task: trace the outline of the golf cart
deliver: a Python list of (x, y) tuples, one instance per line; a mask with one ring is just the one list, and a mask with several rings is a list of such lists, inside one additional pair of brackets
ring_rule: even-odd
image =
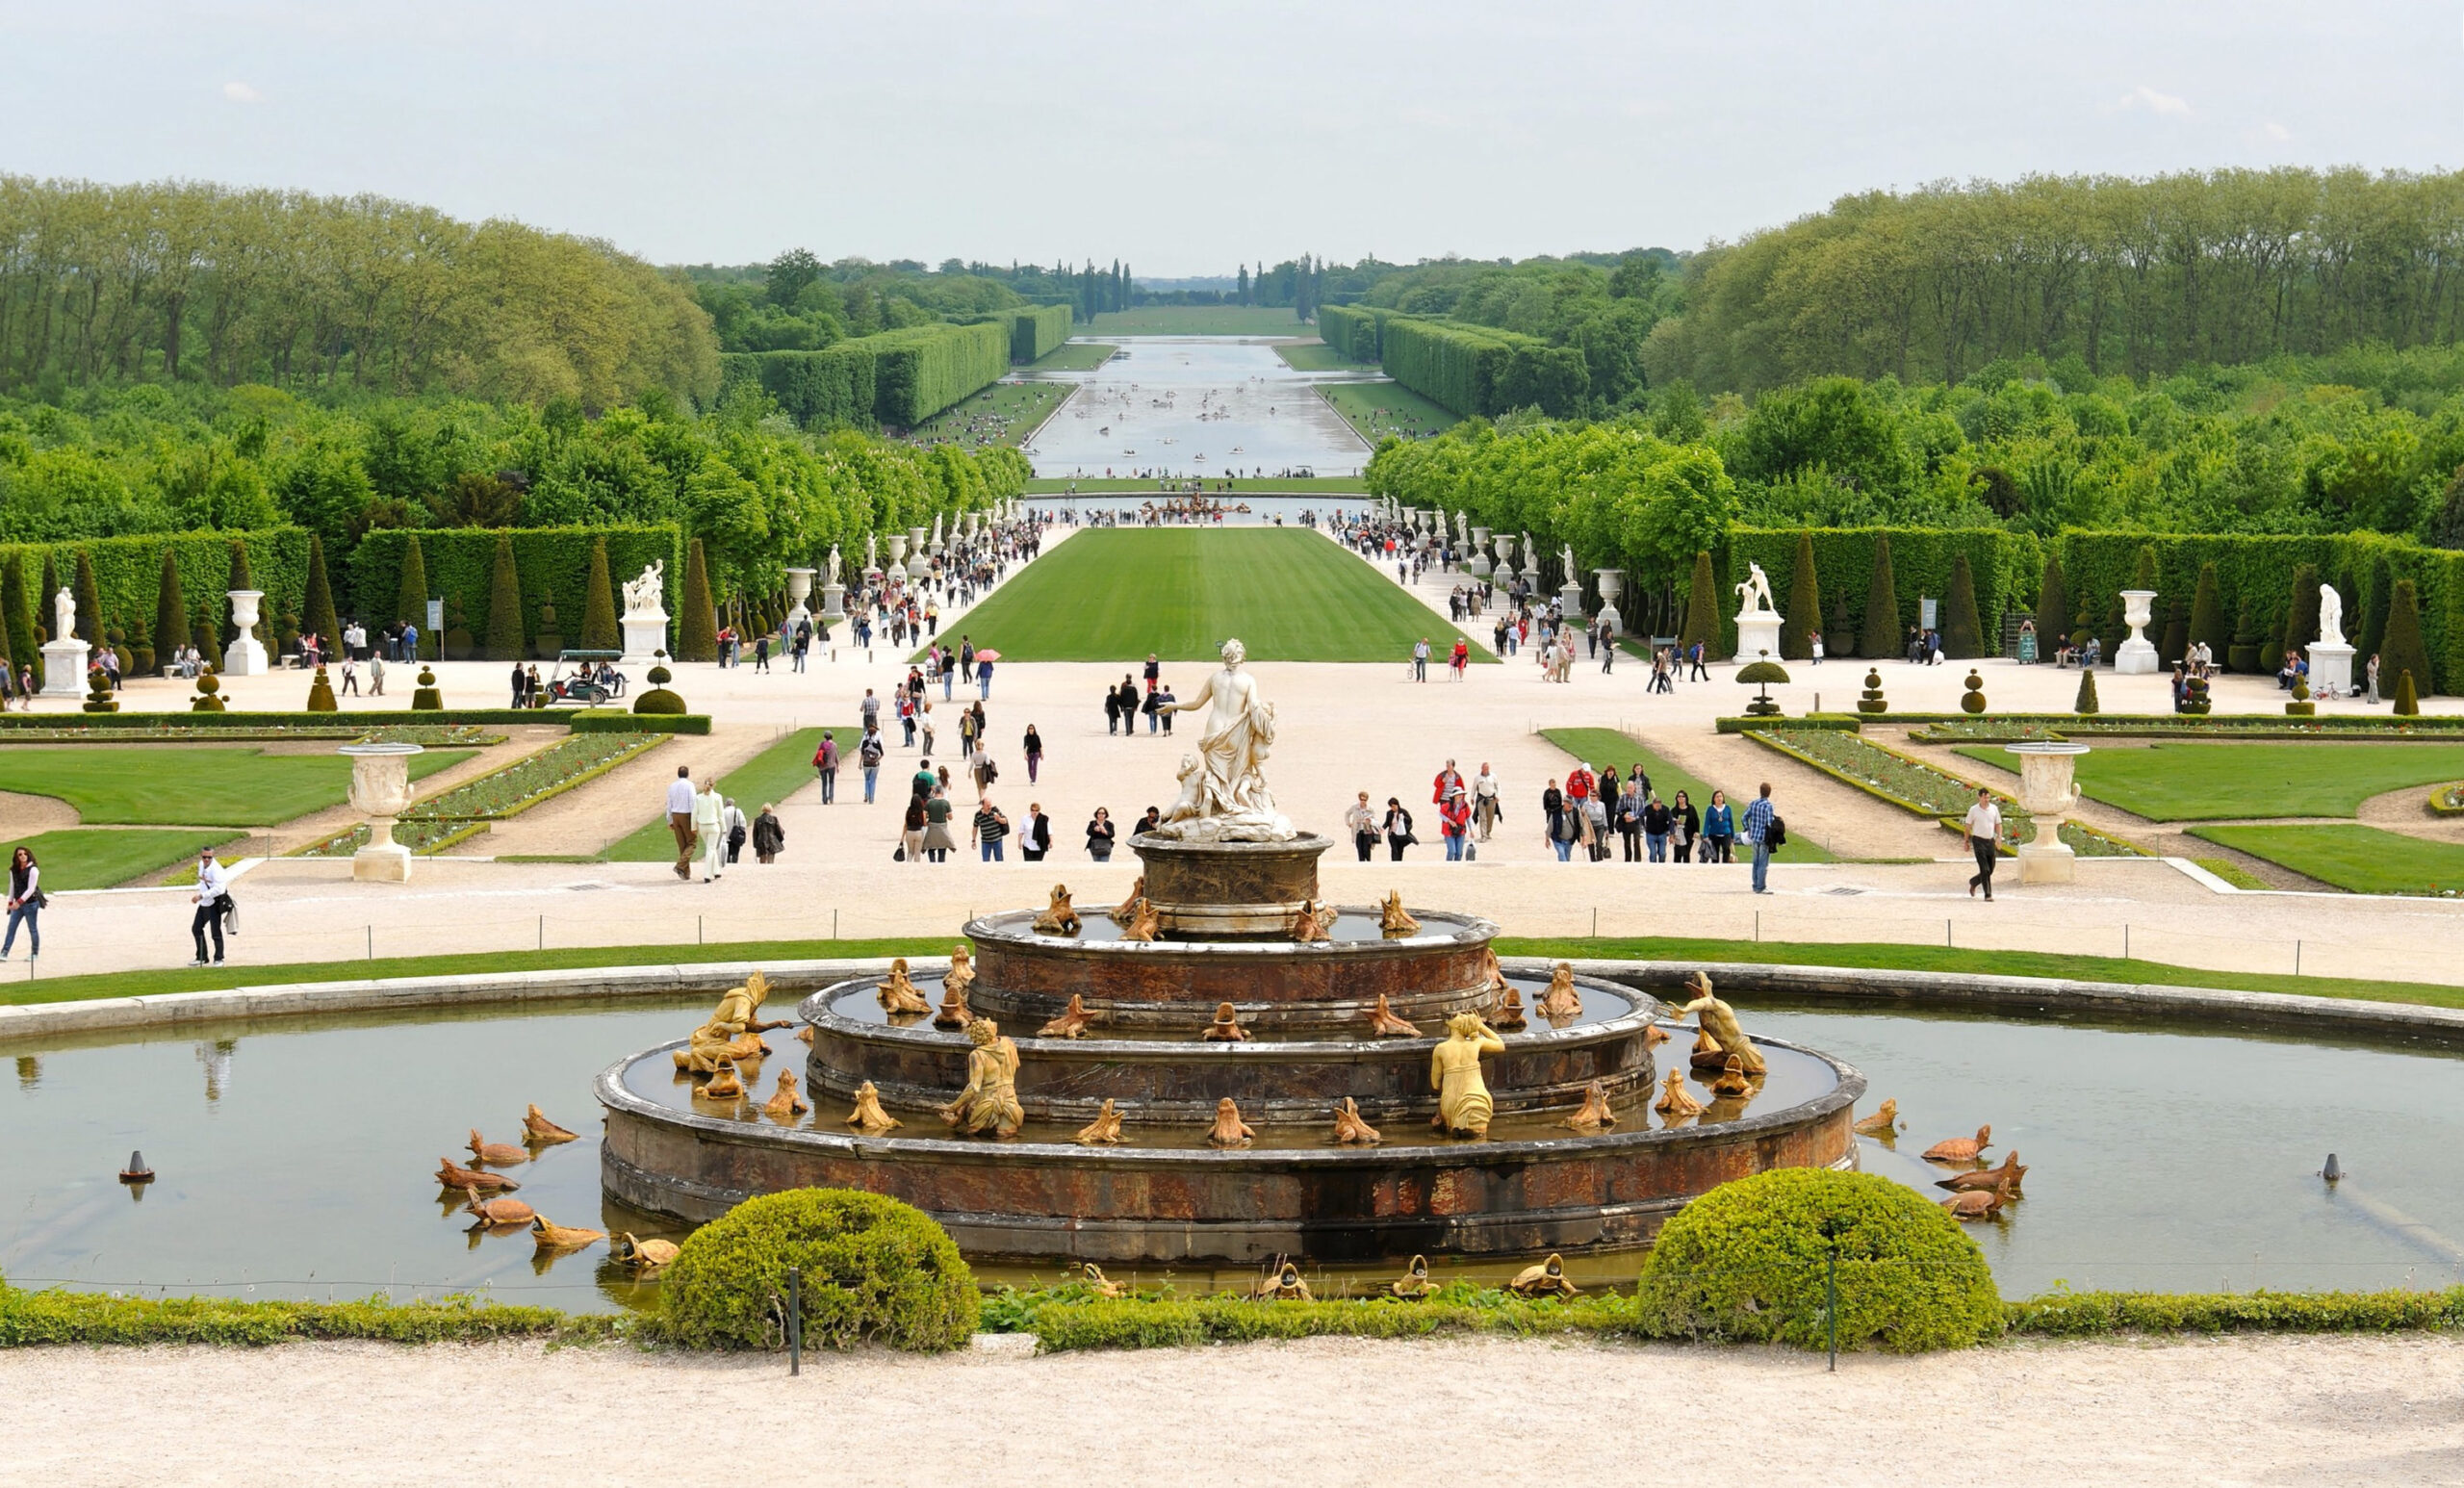
[[(627, 680), (612, 665), (623, 654), (618, 650), (563, 650), (545, 684), (549, 702), (601, 706), (623, 694)], [(567, 676), (567, 666), (575, 668), (572, 676)]]

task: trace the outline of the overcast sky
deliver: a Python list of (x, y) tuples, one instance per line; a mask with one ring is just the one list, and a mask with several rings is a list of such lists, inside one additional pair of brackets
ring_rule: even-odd
[(2464, 12), (2451, 3), (1858, 3), (1657, 4), (1145, 0), (997, 4), (426, 0), (406, 4), (292, 4), (197, 0), (0, 0), (0, 171), (112, 181), (179, 177), (389, 195), (603, 238), (657, 262), (747, 262), (800, 244), (823, 256), (1129, 261), (1142, 275), (1204, 274), (1311, 251), (1340, 260), (1696, 245), (1790, 219), (1849, 192), (1941, 179), (2302, 164), (2423, 168), (2464, 164)]

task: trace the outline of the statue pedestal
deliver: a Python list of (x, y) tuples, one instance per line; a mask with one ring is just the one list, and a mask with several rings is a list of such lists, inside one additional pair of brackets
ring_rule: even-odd
[(1624, 632), (1623, 616), (1612, 601), (1603, 604), (1597, 618), (1605, 634), (1612, 638)]
[(2352, 663), (2356, 649), (2349, 644), (2314, 642), (2306, 652), (2309, 664), (2308, 684), (2314, 698), (2327, 699), (2352, 696)]
[(845, 619), (845, 585), (833, 583), (823, 586), (824, 605), (822, 617), (825, 622), (836, 622)]
[(1580, 583), (1570, 581), (1561, 585), (1559, 592), (1560, 608), (1563, 615), (1571, 619), (1582, 618), (1584, 612), (1582, 606), (1583, 594)]
[(1738, 661), (1747, 663), (1767, 658), (1775, 661), (1780, 659), (1780, 632), (1783, 618), (1774, 611), (1740, 612), (1735, 620), (1738, 635), (1735, 656)]
[(668, 616), (663, 609), (641, 614), (628, 613), (621, 622), (623, 633), (623, 654), (619, 663), (628, 666), (644, 666), (652, 663), (657, 653), (667, 650)]
[[(73, 636), (45, 643), (40, 649), (42, 656), (42, 683), (39, 689), (39, 696), (82, 699), (87, 693), (86, 678), (90, 651), (89, 644)], [(260, 672), (264, 670), (260, 647)]]
[(2157, 591), (2120, 591), (2125, 606), (2125, 622), (2130, 629), (2130, 634), (2117, 649), (2114, 660), (2116, 675), (2152, 675), (2161, 669), (2161, 663), (2154, 646), (2144, 638), (2143, 629), (2151, 621), (2152, 603)]

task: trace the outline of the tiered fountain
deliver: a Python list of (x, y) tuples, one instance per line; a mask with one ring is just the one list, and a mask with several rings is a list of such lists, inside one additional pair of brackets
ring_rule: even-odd
[[(814, 991), (796, 1010), (811, 1036), (803, 1080), (817, 1111), (780, 1121), (764, 1115), (757, 1065), (737, 1096), (710, 1099), (705, 1065), (759, 1035), (753, 999), (736, 994), (693, 1038), (620, 1062), (598, 1082), (607, 1116), (603, 1183), (621, 1202), (691, 1220), (708, 1219), (750, 1194), (806, 1185), (861, 1187), (918, 1204), (975, 1256), (1245, 1265), (1281, 1254), (1333, 1264), (1423, 1254), (1496, 1256), (1635, 1247), (1688, 1199), (1722, 1182), (1777, 1167), (1854, 1164), (1851, 1114), (1863, 1078), (1820, 1053), (1761, 1039), (1690, 1062), (1685, 1041), (1667, 1043), (1668, 1087), (1656, 1066), (1663, 1008), (1646, 993), (1556, 969), (1502, 967), (1488, 946), (1498, 927), (1464, 913), (1320, 904), (1316, 860), (1332, 843), (1278, 816), (1258, 772), (1275, 725), (1234, 644), (1191, 707), (1212, 707), (1200, 752), (1162, 830), (1132, 838), (1146, 872), (1129, 904), (1079, 911), (1057, 887), (1053, 905), (973, 919), (956, 969), (859, 978)], [(1725, 1004), (1702, 1002), (1705, 1029), (1741, 1042)], [(1654, 1116), (1672, 1085), (1677, 1114)]]

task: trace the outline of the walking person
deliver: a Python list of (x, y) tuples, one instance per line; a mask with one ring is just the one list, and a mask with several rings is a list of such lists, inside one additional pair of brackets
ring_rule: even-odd
[[(342, 684), (338, 694), (353, 696), (360, 695), (359, 681), (355, 661), (346, 654), (342, 663)], [(106, 652), (106, 656), (110, 656), (112, 653)]]
[(1702, 858), (1706, 863), (1727, 863), (1732, 861), (1732, 847), (1735, 832), (1733, 812), (1723, 791), (1715, 789), (1705, 814)]
[(1447, 862), (1464, 861), (1470, 825), (1471, 813), (1467, 792), (1458, 784), (1450, 789), (1438, 807)]
[(369, 697), (382, 696), (384, 692), (385, 669), (384, 659), (380, 656), (372, 654), (369, 657), (370, 680)]
[(1423, 635), (1415, 644), (1412, 650), (1412, 665), (1415, 681), (1425, 682), (1427, 663), (1432, 653), (1427, 637)]
[(1372, 862), (1377, 836), (1377, 825), (1367, 791), (1357, 792), (1356, 803), (1347, 810), (1345, 817), (1346, 826), (1352, 835), (1359, 862)]
[(920, 790), (911, 794), (905, 808), (902, 823), (901, 844), (897, 857), (910, 863), (923, 862), (923, 843), (927, 825), (926, 795)]
[(1019, 834), (1022, 859), (1028, 861), (1041, 861), (1049, 852), (1052, 838), (1049, 819), (1041, 810), (1040, 803), (1030, 802), (1027, 820)]
[(1399, 862), (1403, 860), (1406, 847), (1416, 842), (1411, 814), (1400, 803), (1399, 798), (1390, 796), (1382, 826), (1390, 850), (1390, 861)]
[(1976, 802), (1965, 814), (1964, 823), (1966, 840), (1975, 858), (1979, 871), (1968, 881), (1969, 896), (1974, 897), (1981, 885), (1985, 901), (1993, 900), (1992, 879), (1998, 854), (2001, 829), (2001, 813), (1989, 789), (1980, 786), (1976, 793)]
[(1578, 836), (1578, 810), (1571, 805), (1555, 779), (1552, 777), (1544, 790), (1542, 805), (1544, 816), (1544, 840), (1550, 844), (1559, 861), (1570, 861), (1572, 846)]
[(1108, 735), (1116, 734), (1121, 721), (1119, 692), (1108, 686), (1105, 690), (1104, 706)]
[(1772, 853), (1780, 843), (1774, 836), (1784, 839), (1784, 828), (1771, 800), (1772, 786), (1768, 782), (1760, 782), (1758, 798), (1749, 805), (1742, 826), (1743, 834), (1751, 848), (1753, 892), (1758, 894), (1768, 893), (1767, 882), (1768, 866)]
[[(827, 730), (812, 760), (820, 781), (822, 802), (825, 806), (834, 804), (835, 782), (840, 765), (840, 753), (834, 741), (834, 732)], [(867, 800), (870, 795), (868, 781)]]
[(1650, 797), (1644, 809), (1643, 826), (1648, 851), (1648, 861), (1655, 863), (1665, 863), (1673, 824), (1673, 813), (1655, 792)]
[(1490, 841), (1495, 825), (1501, 818), (1500, 795), (1501, 786), (1488, 762), (1483, 761), (1473, 783), (1474, 810), (1479, 842)]
[(1680, 863), (1690, 861), (1694, 854), (1696, 841), (1701, 830), (1701, 812), (1691, 802), (1687, 792), (1681, 789), (1676, 794), (1671, 809), (1673, 824), (1672, 861)]
[(695, 793), (690, 779), (690, 766), (680, 765), (668, 788), (666, 804), (669, 821), (678, 849), (673, 870), (680, 880), (689, 882), (691, 878), (690, 860), (694, 844)]
[(30, 943), (29, 960), (39, 958), (38, 913), (46, 902), (39, 886), (39, 869), (35, 854), (23, 845), (13, 851), (10, 871), (7, 930), (5, 939), (0, 939), (0, 962), (5, 962), (12, 953), (20, 924), (27, 932)]
[(517, 661), (512, 667), (510, 677), (511, 707), (520, 708), (526, 706), (528, 678), (522, 664)]
[(734, 866), (739, 862), (741, 851), (749, 837), (749, 822), (734, 800), (728, 798), (724, 804), (722, 825), (726, 839), (725, 862), (729, 866)]
[(1004, 841), (1010, 831), (1009, 820), (988, 798), (981, 798), (972, 819), (970, 841), (980, 849), (981, 861), (995, 862), (1004, 860)]
[(1085, 832), (1087, 853), (1094, 862), (1108, 862), (1116, 838), (1116, 830), (1106, 808), (1098, 807), (1094, 810)]
[(213, 941), (212, 963), (220, 964), (225, 958), (223, 915), (227, 894), (227, 875), (217, 859), (213, 849), (209, 847), (200, 851), (197, 869), (197, 888), (191, 898), (195, 908), (191, 928), (196, 951), (191, 965), (208, 965), (207, 937), (210, 929)]
[(726, 863), (725, 801), (716, 789), (714, 779), (706, 776), (693, 794), (691, 819), (693, 831), (699, 842), (704, 883), (712, 883), (723, 877)]
[(860, 765), (862, 771), (865, 804), (874, 804), (877, 777), (886, 750), (885, 743), (876, 724), (868, 722), (859, 747)]
[(1612, 816), (1612, 823), (1622, 838), (1623, 862), (1635, 863), (1643, 860), (1642, 834), (1646, 809), (1646, 803), (1640, 779), (1628, 779)]
[(1043, 752), (1043, 745), (1037, 728), (1031, 722), (1026, 731), (1022, 745), (1028, 774), (1031, 784), (1037, 782), (1040, 764)]
[(784, 845), (783, 827), (775, 813), (775, 804), (765, 802), (752, 824), (752, 841), (758, 863), (772, 864)]
[(944, 787), (936, 786), (924, 803), (925, 822), (923, 847), (929, 860), (936, 863), (944, 862), (956, 844), (949, 825), (954, 809)]

